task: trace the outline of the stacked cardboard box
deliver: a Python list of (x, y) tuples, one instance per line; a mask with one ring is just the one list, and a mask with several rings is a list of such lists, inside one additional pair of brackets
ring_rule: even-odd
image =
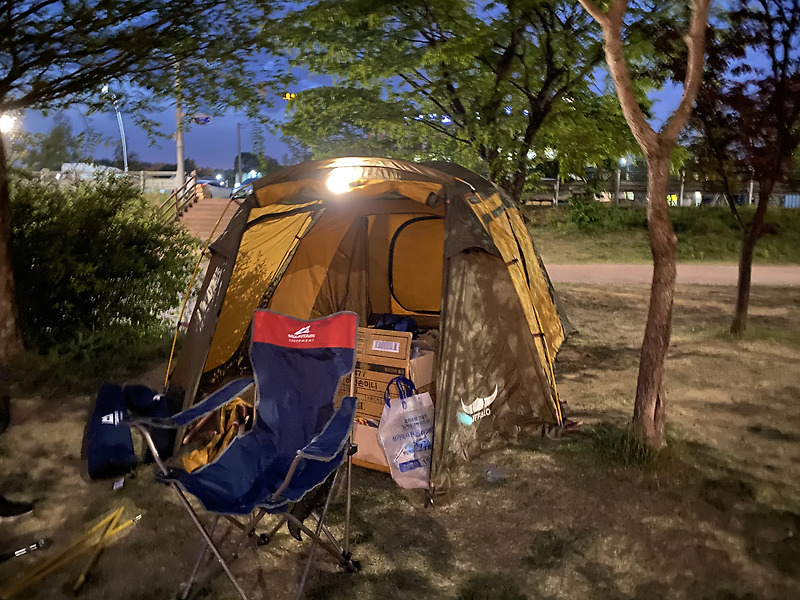
[[(355, 396), (359, 399), (354, 430), (354, 442), (360, 447), (354, 458), (355, 464), (369, 468), (389, 472), (389, 467), (377, 440), (377, 431), (384, 405), (384, 395), (389, 381), (402, 374), (414, 382), (418, 392), (433, 392), (434, 351), (412, 347), (412, 333), (360, 328), (358, 332), (357, 362), (355, 372)], [(346, 377), (340, 385), (339, 398), (350, 393), (350, 377)], [(391, 397), (397, 397), (397, 391), (395, 387), (390, 391)]]

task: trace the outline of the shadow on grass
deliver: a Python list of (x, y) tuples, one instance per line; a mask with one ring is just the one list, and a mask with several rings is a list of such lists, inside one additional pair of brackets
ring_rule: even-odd
[(559, 377), (565, 377), (573, 381), (582, 382), (588, 382), (599, 378), (609, 371), (622, 372), (638, 365), (640, 348), (618, 345), (579, 345), (580, 340), (577, 339), (566, 344), (557, 357), (556, 370)]
[(388, 599), (393, 598), (435, 597), (434, 589), (429, 577), (418, 569), (410, 568), (398, 568), (382, 574), (365, 573), (351, 574), (338, 572), (333, 574), (328, 574), (305, 593), (306, 600), (345, 600), (359, 597), (382, 598)]
[(500, 574), (478, 574), (470, 577), (461, 587), (456, 596), (456, 600), (529, 600), (529, 596), (520, 591), (518, 585), (510, 578), (506, 575)]

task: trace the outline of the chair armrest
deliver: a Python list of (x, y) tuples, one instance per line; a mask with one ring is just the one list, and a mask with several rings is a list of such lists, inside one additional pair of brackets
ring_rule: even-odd
[[(147, 421), (152, 421), (153, 419), (138, 418), (140, 419), (135, 419), (123, 421), (122, 423), (139, 432), (143, 437), (156, 463), (163, 474), (167, 474), (169, 470), (166, 466), (161, 458), (150, 433)], [(158, 421), (163, 419), (154, 419)]]
[(297, 452), (298, 456), (314, 460), (329, 461), (337, 455), (348, 438), (353, 425), (357, 401), (356, 397), (344, 397), (340, 406), (325, 426), (322, 432), (315, 437), (307, 446)]
[[(172, 416), (169, 420), (173, 422), (175, 427), (184, 426), (212, 411), (229, 402), (254, 384), (254, 379), (244, 378), (232, 381), (210, 395), (201, 402), (183, 411)], [(165, 425), (154, 425), (163, 427)]]

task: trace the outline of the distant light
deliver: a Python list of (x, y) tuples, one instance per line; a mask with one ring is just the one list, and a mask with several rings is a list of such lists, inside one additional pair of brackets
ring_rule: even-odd
[(217, 174), (216, 177), (217, 180), (221, 180), (223, 176), (221, 175), (223, 174)]
[(329, 175), (326, 184), (329, 190), (335, 194), (342, 194), (350, 191), (359, 180), (360, 170), (355, 167), (339, 167), (333, 169)]
[(6, 134), (10, 132), (13, 128), (17, 119), (16, 117), (6, 114), (0, 115), (0, 133)]

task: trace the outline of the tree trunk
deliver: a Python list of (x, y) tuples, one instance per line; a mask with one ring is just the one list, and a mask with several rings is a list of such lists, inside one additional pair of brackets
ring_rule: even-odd
[(774, 184), (770, 182), (760, 182), (759, 199), (757, 208), (752, 220), (745, 229), (742, 239), (742, 244), (740, 254), (736, 306), (730, 332), (737, 337), (742, 336), (747, 327), (751, 282), (753, 256), (755, 247), (758, 241), (763, 235), (765, 218), (769, 201)]
[(10, 235), (11, 231), (10, 208), (10, 193), (8, 177), (8, 168), (4, 145), (4, 142), (0, 136), (0, 372), (23, 350), (17, 323), (17, 309), (15, 297), (13, 270), (10, 253)]
[(647, 210), (648, 227), (654, 266), (648, 315), (641, 351), (633, 420), (634, 433), (639, 441), (650, 449), (657, 451), (666, 446), (665, 429), (665, 411), (666, 407), (665, 386), (666, 358), (670, 340), (676, 276), (677, 239), (673, 231), (669, 217), (666, 197), (669, 171), (669, 153), (666, 157), (658, 156), (648, 157), (649, 200)]
[(670, 157), (678, 136), (691, 112), (702, 77), (709, 0), (692, 0), (692, 14), (690, 28), (684, 39), (688, 49), (687, 67), (683, 95), (678, 107), (667, 120), (660, 133), (656, 133), (649, 124), (634, 93), (634, 88), (626, 60), (621, 32), (628, 0), (613, 0), (606, 12), (602, 11), (590, 0), (579, 0), (586, 10), (596, 19), (603, 29), (604, 49), (623, 113), (647, 160), (649, 201), (647, 211), (649, 236), (654, 265), (648, 316), (642, 345), (633, 420), (634, 434), (649, 449), (659, 451), (666, 446), (664, 426), (666, 405), (665, 386), (666, 358), (670, 340), (676, 273), (677, 242), (668, 213), (667, 196)]
[(748, 227), (742, 238), (742, 243), (740, 252), (737, 291), (737, 296), (733, 320), (730, 329), (730, 333), (738, 337), (743, 334), (747, 326), (749, 301), (751, 286), (752, 264), (754, 251), (757, 240), (752, 234), (752, 228)]

